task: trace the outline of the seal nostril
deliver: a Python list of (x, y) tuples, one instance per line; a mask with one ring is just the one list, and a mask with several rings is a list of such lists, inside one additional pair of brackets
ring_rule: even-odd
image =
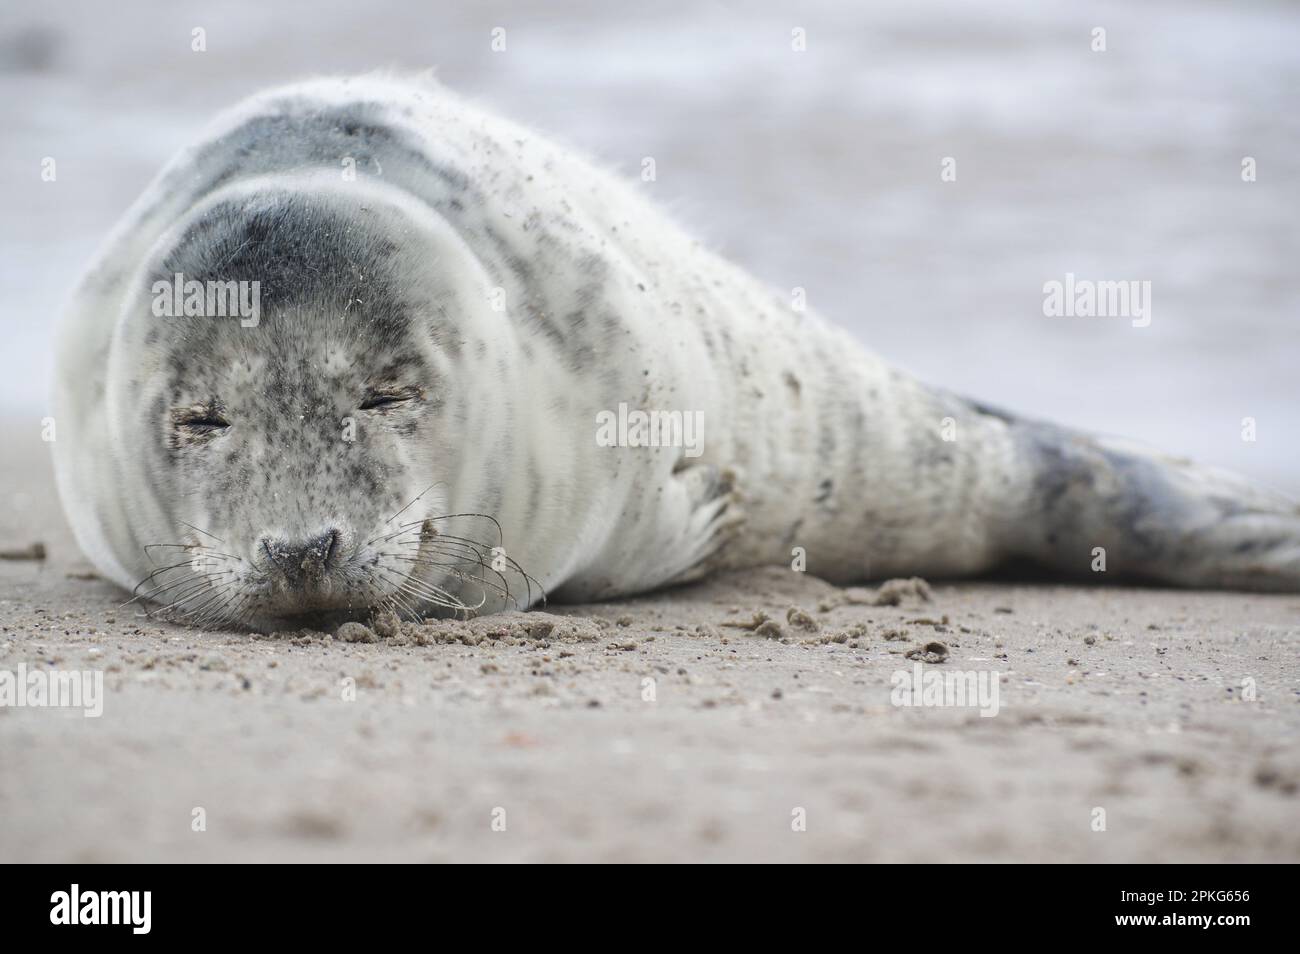
[(335, 559), (342, 536), (336, 528), (303, 542), (295, 544), (270, 538), (263, 538), (259, 547), (270, 565), (273, 573), (292, 586), (298, 586), (317, 581), (329, 571)]
[(283, 572), (284, 568), (281, 566), (279, 558), (284, 554), (284, 545), (265, 536), (260, 542), (260, 548), (262, 553), (271, 564), (273, 566)]

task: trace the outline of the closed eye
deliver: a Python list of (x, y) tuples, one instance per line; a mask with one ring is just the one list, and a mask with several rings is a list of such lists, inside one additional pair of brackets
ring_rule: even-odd
[(226, 419), (219, 408), (213, 405), (195, 405), (187, 407), (176, 408), (171, 411), (172, 425), (194, 433), (208, 433), (231, 427), (230, 421)]
[(359, 406), (360, 410), (385, 410), (417, 399), (423, 396), (421, 389), (415, 386), (406, 386), (390, 388), (380, 388), (368, 390)]

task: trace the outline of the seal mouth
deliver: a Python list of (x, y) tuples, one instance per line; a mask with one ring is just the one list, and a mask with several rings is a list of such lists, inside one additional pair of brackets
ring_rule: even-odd
[[(387, 612), (404, 619), (468, 617), (507, 608), (525, 609), (547, 596), (541, 584), (505, 553), (496, 519), (483, 513), (459, 513), (421, 518), (397, 525), (396, 515), (384, 524), (393, 530), (360, 543), (351, 531), (330, 527), (296, 543), (266, 536), (257, 542), (251, 559), (234, 556), (220, 538), (210, 537), (218, 546), (198, 542), (151, 544), (144, 548), (152, 561), (157, 554), (172, 554), (176, 561), (156, 560), (157, 569), (138, 584), (129, 603), (155, 606), (158, 620), (199, 627), (270, 632), (308, 629), (330, 631), (347, 622), (365, 622)], [(487, 522), (495, 532), (496, 544), (484, 542), (482, 526), (453, 533), (458, 521)], [(192, 532), (212, 535), (184, 523)]]
[(359, 543), (353, 534), (330, 527), (307, 539), (294, 542), (265, 537), (258, 544), (248, 583), (249, 594), (240, 624), (264, 632), (310, 629), (332, 631), (345, 622), (365, 622), (384, 612), (415, 619), (451, 612), (473, 615), (477, 607), (453, 596), (443, 575), (432, 570), (443, 565), (436, 555), (438, 533), (430, 518), (400, 526), (396, 532)]

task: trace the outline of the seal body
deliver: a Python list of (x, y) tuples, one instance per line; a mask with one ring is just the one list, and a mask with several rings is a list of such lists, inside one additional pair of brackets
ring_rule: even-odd
[[(487, 610), (552, 597), (599, 600), (698, 578), (713, 569), (782, 562), (837, 582), (907, 574), (963, 577), (1021, 558), (1081, 576), (1122, 577), (1189, 585), (1295, 590), (1300, 586), (1300, 519), (1293, 505), (1234, 478), (992, 410), (918, 383), (700, 245), (614, 176), (532, 131), (474, 108), (430, 81), (373, 76), (314, 81), (264, 93), (234, 108), (170, 163), (127, 214), (77, 289), (62, 327), (57, 376), (55, 463), (61, 497), (82, 549), (106, 576), (191, 622), (269, 626), (310, 612), (360, 614), (381, 606), (412, 615), (439, 608)], [(258, 314), (218, 315), (186, 290), (213, 286), (257, 289)]]

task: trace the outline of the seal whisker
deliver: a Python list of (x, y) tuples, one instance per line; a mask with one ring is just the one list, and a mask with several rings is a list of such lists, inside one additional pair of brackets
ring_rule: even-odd
[(481, 580), (459, 574), (458, 577), (464, 581), (479, 586), (483, 596), (479, 603), (472, 606), (463, 603), (448, 591), (425, 579), (415, 576), (414, 571), (404, 574), (405, 581), (413, 585), (420, 587), (429, 592), (441, 597), (457, 600), (461, 607), (467, 609), (478, 609), (485, 605), (487, 601), (486, 585), (495, 585), (485, 580)]
[[(365, 569), (365, 583), (367, 590), (376, 594), (381, 599), (374, 609), (380, 611), (391, 610), (396, 612), (400, 603), (402, 612), (398, 615), (404, 614), (411, 618), (418, 619), (422, 618), (418, 611), (401, 597), (400, 581), (394, 581), (379, 568), (369, 567)], [(386, 592), (375, 583), (376, 577), (381, 577), (390, 585), (390, 589)]]
[(138, 584), (135, 589), (139, 589), (152, 581), (154, 577), (166, 572), (184, 567), (188, 567), (192, 570), (191, 574), (184, 575), (172, 580), (161, 579), (157, 581), (158, 585), (147, 593), (139, 593), (129, 601), (124, 606), (137, 599), (142, 598), (149, 601), (159, 602), (158, 598), (159, 594), (197, 578), (216, 572), (216, 567), (221, 565), (222, 560), (213, 563), (202, 569), (196, 568), (193, 560), (184, 563), (158, 569), (152, 573)]
[(466, 565), (485, 566), (489, 564), (488, 553), (472, 544), (449, 540), (432, 540), (428, 541), (418, 541), (400, 542), (393, 545), (405, 548), (413, 547), (415, 548), (395, 551), (380, 551), (388, 555), (417, 556), (428, 554), (436, 554), (449, 558), (456, 558), (459, 563)]
[(211, 538), (226, 546), (226, 542), (205, 530), (194, 526), (183, 521), (178, 521), (181, 525)]
[[(141, 604), (147, 618), (169, 620), (171, 608), (178, 600), (187, 599), (191, 596), (200, 594), (206, 590), (209, 585), (207, 579), (198, 579), (186, 578), (174, 587), (170, 587), (149, 598), (148, 603)], [(151, 610), (151, 604), (155, 609)]]
[[(490, 521), (496, 527), (498, 539), (497, 546), (503, 546), (503, 531), (497, 518), (489, 514), (474, 512), (463, 512), (461, 513), (453, 513), (427, 517), (423, 520), (403, 525), (409, 527), (425, 523), (461, 518), (478, 518)], [(438, 535), (443, 535), (439, 530)]]
[[(183, 598), (177, 597), (163, 607), (160, 615), (167, 617), (179, 611), (181, 607), (195, 599), (201, 598), (211, 594), (215, 590), (221, 590), (236, 584), (238, 580), (231, 580), (216, 586), (212, 583), (212, 577), (204, 576), (195, 586), (186, 590)], [(192, 611), (186, 611), (186, 616)], [(200, 602), (200, 606), (206, 604)]]
[[(408, 573), (403, 575), (395, 584), (398, 591), (422, 597), (434, 605), (467, 613), (481, 608), (486, 602), (486, 591), (484, 591), (484, 601), (476, 605), (467, 604), (448, 591), (431, 583), (416, 580)], [(383, 572), (378, 571), (389, 583), (395, 582)], [(419, 592), (419, 588), (424, 588), (426, 593)], [(418, 583), (417, 589), (412, 587)], [(416, 613), (417, 618), (421, 615)]]
[(255, 609), (252, 593), (247, 593), (237, 601), (231, 609), (227, 610), (222, 623), (234, 626), (244, 625), (245, 616), (249, 616)]
[(240, 559), (234, 555), (215, 550), (210, 546), (194, 543), (156, 543), (142, 546), (142, 548), (152, 561), (152, 555), (148, 552), (156, 548), (175, 548), (188, 550), (198, 553), (211, 554), (235, 560)]
[(411, 619), (419, 620), (423, 618), (416, 607), (411, 604), (402, 594), (400, 584), (396, 589), (389, 593), (381, 607), (387, 607), (390, 611), (402, 610), (399, 614)]
[[(211, 625), (241, 625), (244, 617), (256, 611), (257, 607), (257, 592), (253, 589), (245, 589), (240, 593), (228, 594), (231, 598), (226, 604), (222, 606), (218, 615)], [(265, 578), (254, 581), (260, 583), (265, 583)]]
[[(141, 588), (152, 582), (159, 574), (187, 566), (191, 566), (192, 561), (188, 560), (166, 567), (158, 568), (143, 579), (132, 589), (132, 598), (122, 603), (119, 608), (124, 608), (134, 602), (141, 599), (149, 600), (153, 597), (148, 594), (143, 594), (139, 592)], [(153, 593), (161, 592), (166, 586), (175, 584), (163, 584), (162, 588), (154, 590)]]
[[(398, 591), (424, 600), (434, 605), (459, 611), (468, 611), (476, 608), (468, 605), (452, 594), (434, 585), (415, 580), (408, 574), (401, 574), (395, 585)], [(390, 582), (394, 582), (390, 577), (384, 576)]]
[(391, 554), (395, 560), (419, 566), (438, 568), (455, 576), (460, 580), (490, 587), (518, 608), (518, 603), (509, 589), (509, 585), (504, 575), (488, 566), (480, 561), (477, 565), (496, 574), (500, 578), (501, 584), (482, 577), (471, 576), (455, 567), (461, 564), (434, 560), (424, 557), (412, 557), (395, 554)]
[(501, 547), (499, 554), (487, 545), (473, 539), (439, 533), (432, 541), (409, 541), (396, 544), (402, 546), (410, 546), (418, 542), (430, 548), (432, 552), (437, 552), (437, 547), (445, 542), (460, 545), (473, 550), (478, 554), (480, 563), (499, 556), (510, 568), (524, 579), (527, 587), (528, 605), (532, 603), (531, 586), (536, 585), (540, 592), (543, 605), (547, 600), (545, 588)]
[[(441, 484), (445, 484), (445, 481), (437, 481), (428, 487), (414, 498), (398, 511), (384, 521), (384, 526), (388, 525), (417, 502), (428, 492)], [(380, 539), (377, 537), (365, 543), (366, 547), (375, 541), (374, 539)]]
[(199, 628), (209, 628), (216, 629), (225, 627), (228, 623), (230, 618), (230, 607), (241, 605), (248, 595), (228, 594), (210, 606), (202, 613), (187, 621), (189, 625)]
[[(544, 588), (506, 553), (500, 543), (495, 547), (473, 538), (444, 533), (429, 527), (433, 522), (457, 518), (475, 518), (490, 521), (496, 529), (499, 541), (504, 539), (499, 521), (493, 515), (477, 512), (461, 512), (435, 516), (403, 525), (403, 529), (420, 532), (418, 536), (410, 540), (394, 540), (393, 546), (417, 548), (416, 556), (441, 555), (454, 559), (456, 563), (443, 565), (443, 569), (450, 570), (457, 566), (475, 566), (486, 572), (495, 574), (504, 588), (505, 600), (516, 606), (520, 605), (510, 588), (508, 579), (496, 565), (499, 560), (504, 560), (508, 568), (523, 577), (527, 595), (525, 606), (532, 603), (532, 586), (536, 583), (545, 602)], [(500, 588), (482, 576), (467, 578), (457, 573), (459, 579), (478, 584), (482, 590), (484, 584), (490, 585), (500, 593)], [(486, 590), (480, 605), (486, 605)], [(401, 532), (391, 535), (399, 538)]]
[[(415, 556), (407, 554), (389, 554), (393, 559), (421, 567), (436, 568), (443, 572), (451, 574), (460, 580), (481, 586), (490, 586), (505, 599), (517, 607), (519, 603), (510, 589), (510, 583), (505, 574), (486, 562), (481, 555), (476, 554), (476, 558), (472, 559), (460, 554), (448, 554), (431, 547), (429, 551), (421, 550), (417, 551)], [(482, 572), (475, 577), (460, 568), (478, 568)], [(494, 573), (500, 583), (490, 580), (483, 573)], [(447, 560), (433, 560), (434, 556), (447, 556)]]
[(400, 590), (427, 603), (466, 614), (466, 618), (475, 613), (487, 603), (486, 591), (482, 591), (484, 596), (477, 604), (468, 604), (448, 591), (415, 579), (408, 574), (399, 585)]

